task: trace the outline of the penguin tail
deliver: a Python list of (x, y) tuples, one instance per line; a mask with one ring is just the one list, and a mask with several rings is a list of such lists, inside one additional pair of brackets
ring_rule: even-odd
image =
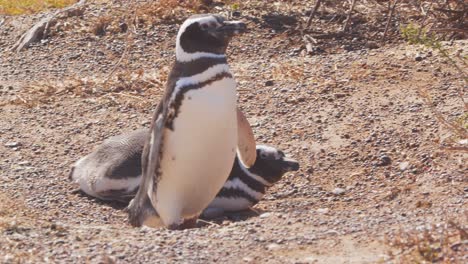
[(156, 218), (160, 218), (147, 195), (146, 194), (144, 199), (138, 199), (137, 200), (138, 196), (133, 199), (125, 210), (128, 214), (128, 219), (130, 224), (135, 227), (139, 227), (146, 223), (151, 221), (151, 219)]

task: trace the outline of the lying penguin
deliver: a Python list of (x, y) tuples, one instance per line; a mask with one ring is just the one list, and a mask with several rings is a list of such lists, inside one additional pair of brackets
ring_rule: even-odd
[[(139, 187), (142, 173), (141, 162), (141, 156), (149, 129), (140, 129), (132, 132), (111, 137), (106, 140), (91, 153), (77, 161), (72, 167), (69, 178), (79, 185), (80, 190), (91, 196), (104, 200), (110, 200), (128, 202), (134, 197)], [(248, 209), (260, 201), (268, 188), (281, 179), (284, 174), (290, 171), (296, 171), (300, 168), (298, 162), (286, 156), (281, 150), (265, 145), (257, 145), (256, 149), (257, 153), (255, 163), (249, 168), (245, 167), (236, 156), (229, 178), (214, 199), (204, 211), (202, 215), (206, 218), (211, 218), (219, 216), (226, 212), (233, 212)]]

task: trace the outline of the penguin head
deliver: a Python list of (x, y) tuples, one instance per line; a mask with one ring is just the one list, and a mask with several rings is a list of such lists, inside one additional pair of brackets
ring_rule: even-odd
[(283, 151), (270, 146), (262, 145), (257, 145), (256, 149), (257, 153), (257, 159), (252, 167), (247, 170), (261, 177), (271, 184), (273, 184), (280, 180), (282, 176), (286, 173), (290, 171), (297, 171), (299, 168), (299, 164), (296, 160), (286, 157)]
[(182, 24), (177, 35), (176, 52), (177, 61), (188, 61), (205, 56), (215, 56), (224, 55), (230, 40), (235, 35), (245, 32), (246, 28), (245, 24), (239, 21), (228, 21), (224, 18), (222, 16), (210, 14), (204, 15), (196, 15), (189, 18)]

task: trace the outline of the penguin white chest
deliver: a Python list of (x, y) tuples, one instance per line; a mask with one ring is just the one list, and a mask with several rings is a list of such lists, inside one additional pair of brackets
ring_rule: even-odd
[(178, 116), (173, 120), (173, 130), (165, 128), (161, 166), (161, 174), (157, 185), (156, 196), (152, 198), (152, 202), (163, 221), (167, 224), (178, 222), (183, 218), (188, 218), (199, 215), (214, 198), (228, 177), (236, 155), (237, 137), (236, 97), (235, 82), (232, 78), (224, 78), (197, 89), (193, 89), (186, 92), (179, 108)]

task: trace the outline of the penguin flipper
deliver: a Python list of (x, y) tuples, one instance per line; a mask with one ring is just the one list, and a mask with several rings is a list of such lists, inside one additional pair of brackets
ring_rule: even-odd
[(237, 107), (237, 114), (238, 136), (238, 144), (237, 149), (239, 158), (245, 167), (250, 168), (255, 163), (256, 159), (256, 144), (254, 135), (251, 127), (247, 119), (240, 109)]
[(133, 226), (140, 226), (144, 224), (146, 220), (155, 216), (158, 217), (158, 215), (149, 196), (150, 194), (155, 197), (156, 188), (155, 187), (158, 181), (161, 158), (161, 151), (163, 140), (164, 128), (167, 118), (167, 106), (163, 106), (162, 101), (158, 107), (154, 116), (151, 128), (148, 134), (142, 155), (142, 177), (139, 189), (134, 199), (132, 200), (127, 208), (129, 222)]

